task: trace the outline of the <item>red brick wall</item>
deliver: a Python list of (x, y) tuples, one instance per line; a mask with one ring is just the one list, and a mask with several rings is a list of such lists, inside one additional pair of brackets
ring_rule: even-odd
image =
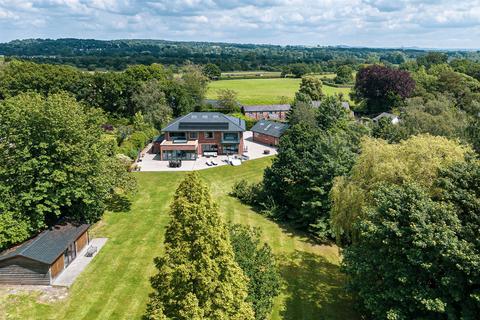
[[(213, 132), (213, 139), (206, 138), (205, 132), (198, 132), (198, 151), (197, 149), (198, 155), (202, 155), (203, 151), (202, 148), (202, 144), (216, 144), (218, 147), (218, 151), (221, 155), (223, 153), (222, 146), (222, 132)], [(239, 134), (240, 138), (239, 149), (239, 154), (242, 154), (244, 145), (243, 138), (243, 134), (241, 131)], [(160, 143), (155, 143), (153, 149), (160, 153)], [(165, 135), (165, 140), (170, 140), (170, 136), (169, 136), (168, 131)], [(188, 140), (197, 140), (195, 139), (190, 139), (188, 132), (187, 134)], [(164, 150), (171, 149), (175, 149), (175, 147), (170, 148), (163, 148)], [(187, 147), (185, 150), (191, 149)]]
[(269, 112), (246, 112), (245, 115), (249, 117), (253, 118), (257, 120), (266, 119), (272, 119), (285, 120), (286, 118), (286, 112), (282, 111), (277, 111), (279, 112), (272, 112), (273, 115), (271, 117)]
[(255, 133), (254, 131), (253, 136), (253, 140), (256, 142), (263, 143), (261, 144), (271, 145), (275, 146), (278, 145), (278, 138), (260, 133)]

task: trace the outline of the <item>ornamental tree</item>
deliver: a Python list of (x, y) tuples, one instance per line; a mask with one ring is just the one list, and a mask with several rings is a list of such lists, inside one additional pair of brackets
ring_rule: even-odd
[(410, 76), (409, 72), (395, 69), (379, 65), (370, 65), (359, 70), (357, 74), (356, 80), (352, 96), (355, 102), (363, 104), (364, 112), (368, 114), (374, 114), (388, 111), (397, 106), (407, 98), (411, 96), (415, 88), (415, 82)]
[(209, 190), (196, 173), (190, 173), (180, 184), (176, 191), (170, 210), (171, 219), (166, 230), (164, 246), (166, 252), (160, 257), (155, 259), (155, 265), (159, 273), (151, 278), (151, 284), (154, 291), (150, 296), (145, 319), (176, 319), (180, 320), (201, 319), (221, 320), (225, 319), (242, 320), (255, 319), (251, 304), (247, 301), (248, 289), (248, 279), (237, 264), (230, 241), (228, 230), (218, 214), (218, 208), (211, 198)]
[(349, 175), (336, 178), (330, 196), (332, 201), (331, 220), (337, 239), (350, 241), (355, 240), (355, 233), (353, 227), (356, 221), (363, 219), (363, 210), (374, 202), (373, 192), (384, 183), (390, 183), (399, 185), (414, 182), (428, 190), (434, 191), (433, 184), (438, 174), (438, 170), (464, 161), (466, 156), (473, 152), (469, 147), (461, 145), (457, 142), (446, 138), (427, 135), (420, 135), (411, 137), (396, 144), (390, 144), (381, 139), (364, 138), (361, 144), (361, 152)]

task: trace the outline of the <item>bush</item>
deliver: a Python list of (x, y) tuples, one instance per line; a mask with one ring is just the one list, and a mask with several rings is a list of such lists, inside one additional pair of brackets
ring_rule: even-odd
[(262, 199), (263, 199), (263, 182), (253, 183), (249, 183), (247, 180), (243, 179), (234, 184), (232, 191), (231, 190), (230, 195), (240, 200), (242, 203), (254, 206), (261, 206), (263, 203)]
[(123, 142), (118, 149), (118, 153), (121, 154), (122, 154), (130, 158), (135, 159), (137, 158), (139, 150), (134, 146), (130, 140), (127, 140)]

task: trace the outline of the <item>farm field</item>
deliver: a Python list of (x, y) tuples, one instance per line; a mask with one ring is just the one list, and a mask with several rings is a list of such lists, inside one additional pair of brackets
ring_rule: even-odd
[[(248, 105), (277, 104), (285, 100), (289, 101), (293, 100), (295, 94), (298, 90), (300, 83), (300, 79), (286, 78), (279, 79), (253, 79), (231, 80), (224, 80), (214, 81), (210, 83), (207, 93), (207, 99), (216, 99), (218, 96), (218, 89), (230, 89), (238, 92), (238, 99), (241, 104)], [(327, 95), (331, 95), (341, 93), (347, 98), (351, 88), (339, 88), (323, 85), (323, 92)]]
[[(69, 296), (66, 300), (53, 303), (37, 303), (38, 294), (13, 295), (7, 296), (0, 291), (0, 319), (67, 319), (71, 320), (88, 319), (141, 319), (150, 291), (149, 277), (154, 274), (153, 258), (161, 254), (165, 227), (168, 222), (168, 207), (174, 191), (185, 173), (135, 173), (139, 183), (139, 191), (134, 200), (130, 212), (116, 213), (107, 213), (102, 220), (94, 227), (91, 236), (96, 237), (109, 237), (108, 242), (77, 280), (70, 290)], [(263, 237), (272, 247), (279, 261), (281, 273), (284, 282), (281, 296), (277, 299), (271, 319), (301, 320), (318, 319), (359, 319), (352, 307), (352, 302), (343, 290), (344, 277), (339, 271), (338, 249), (334, 246), (313, 245), (307, 238), (256, 213), (227, 195), (234, 182), (243, 178), (253, 181), (261, 178), (263, 169), (270, 164), (271, 157), (250, 161), (239, 167), (226, 166), (200, 171), (200, 175), (210, 186), (213, 197), (219, 204), (224, 220), (259, 227), (263, 232)]]
[(271, 71), (234, 71), (230, 72), (222, 72), (221, 75), (221, 79), (233, 79), (240, 78), (238, 79), (247, 78), (280, 78), (281, 76), (281, 72)]

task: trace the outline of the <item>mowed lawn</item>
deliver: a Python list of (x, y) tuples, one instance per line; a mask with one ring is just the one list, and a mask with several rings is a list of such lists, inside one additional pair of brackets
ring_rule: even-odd
[[(136, 173), (139, 184), (139, 190), (129, 212), (119, 213), (107, 213), (102, 221), (95, 226), (92, 231), (94, 237), (109, 237), (108, 242), (70, 289), (69, 297), (65, 300), (49, 304), (38, 303), (36, 294), (0, 296), (0, 319), (66, 319), (70, 320), (89, 319), (141, 319), (150, 291), (149, 277), (154, 274), (153, 258), (162, 253), (164, 230), (168, 222), (168, 207), (175, 189), (185, 173)], [(343, 290), (344, 277), (339, 271), (338, 249), (333, 246), (321, 246), (310, 243), (308, 239), (261, 216), (228, 195), (235, 180), (245, 178), (251, 181), (260, 180), (264, 168), (270, 163), (271, 157), (250, 161), (239, 167), (226, 166), (200, 171), (201, 176), (210, 186), (213, 196), (219, 204), (222, 215), (226, 220), (258, 227), (263, 231), (264, 239), (272, 246), (280, 264), (281, 272), (284, 282), (281, 296), (276, 301), (271, 319), (287, 319), (291, 320), (314, 319), (341, 319), (345, 320), (358, 318), (352, 307), (352, 302)]]
[[(278, 104), (285, 97), (289, 100), (293, 100), (295, 93), (298, 91), (300, 83), (300, 79), (286, 78), (282, 78), (278, 79), (253, 79), (231, 80), (224, 80), (214, 81), (210, 83), (207, 93), (207, 99), (218, 99), (218, 89), (230, 89), (238, 92), (238, 98), (239, 102), (245, 105), (253, 105)], [(323, 85), (323, 90), (324, 94), (329, 95), (343, 93), (345, 98), (349, 98), (350, 88), (339, 88)]]

